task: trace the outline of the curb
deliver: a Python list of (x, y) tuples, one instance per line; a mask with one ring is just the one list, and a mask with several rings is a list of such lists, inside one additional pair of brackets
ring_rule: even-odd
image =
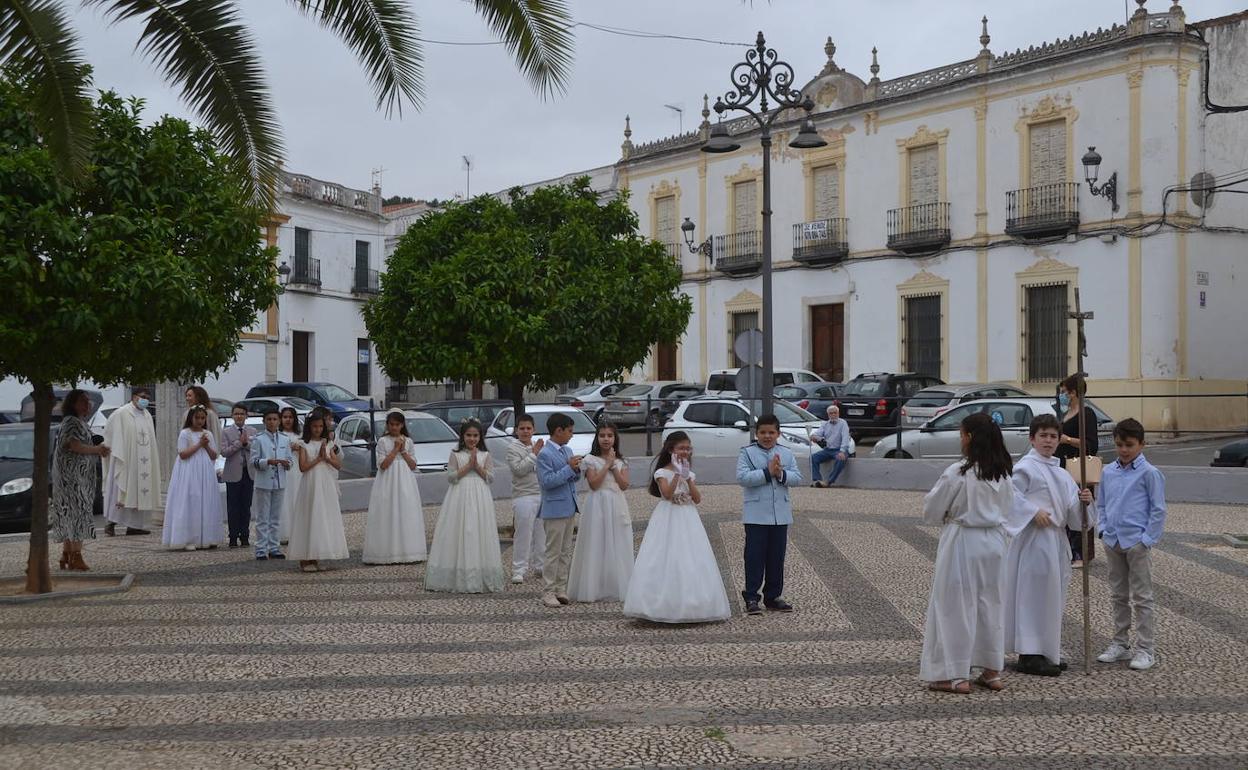
[(102, 573), (91, 575), (92, 578), (114, 578), (120, 581), (117, 585), (97, 588), (88, 588), (71, 591), (55, 592), (44, 594), (24, 594), (6, 597), (0, 597), (0, 606), (7, 605), (22, 605), (37, 602), (102, 595), (127, 592), (132, 586), (136, 576), (131, 573)]

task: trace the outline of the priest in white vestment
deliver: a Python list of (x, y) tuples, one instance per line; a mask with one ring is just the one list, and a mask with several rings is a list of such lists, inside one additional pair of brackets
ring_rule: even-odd
[[(1062, 621), (1071, 574), (1071, 552), (1066, 530), (1081, 528), (1080, 490), (1054, 454), (1061, 437), (1060, 425), (1052, 415), (1040, 415), (1031, 424), (1032, 450), (1013, 467), (1014, 508), (1005, 526), (1012, 538), (1006, 561), (1005, 618), (1005, 651), (1018, 654), (1017, 670), (1022, 673), (1045, 676), (1059, 676), (1062, 670), (1060, 656)], [(1091, 502), (1091, 492), (1084, 490), (1085, 500)]]
[(116, 525), (126, 526), (126, 534), (147, 534), (148, 514), (160, 509), (161, 489), (161, 477), (154, 422), (148, 410), (150, 395), (145, 389), (133, 391), (130, 403), (115, 410), (106, 423), (103, 442), (111, 451), (105, 465), (103, 481), (104, 513), (107, 520), (106, 534), (113, 535)]

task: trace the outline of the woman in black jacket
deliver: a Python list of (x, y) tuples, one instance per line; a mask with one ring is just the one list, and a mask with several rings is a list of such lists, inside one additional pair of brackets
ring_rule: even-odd
[[(1058, 417), (1062, 424), (1062, 435), (1055, 454), (1065, 468), (1068, 461), (1076, 461), (1082, 455), (1096, 456), (1099, 450), (1096, 415), (1091, 408), (1085, 405), (1081, 394), (1086, 395), (1086, 385), (1081, 375), (1073, 374), (1058, 385)], [(1067, 527), (1067, 531), (1072, 553), (1072, 567), (1079, 568), (1095, 557), (1095, 531), (1090, 538), (1088, 551), (1085, 555), (1082, 550), (1082, 535), (1080, 530)], [(1082, 410), (1087, 436), (1085, 440), (1080, 433), (1080, 414)]]

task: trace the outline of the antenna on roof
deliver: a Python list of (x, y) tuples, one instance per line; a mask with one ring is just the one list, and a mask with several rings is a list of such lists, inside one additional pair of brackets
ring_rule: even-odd
[(471, 171), (474, 164), (474, 160), (473, 156), (467, 155), (462, 155), (462, 169), (466, 171), (466, 183), (465, 200), (471, 199), (470, 190)]
[(670, 110), (674, 111), (678, 117), (678, 133), (683, 134), (683, 106), (672, 104), (664, 104), (663, 106)]

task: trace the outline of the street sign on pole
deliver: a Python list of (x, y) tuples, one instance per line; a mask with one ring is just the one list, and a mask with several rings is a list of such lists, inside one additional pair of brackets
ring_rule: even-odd
[(764, 371), (762, 366), (755, 364), (751, 364), (740, 369), (736, 376), (736, 386), (743, 399), (751, 400), (764, 398), (764, 394), (767, 390)]
[(763, 363), (763, 333), (757, 329), (750, 329), (738, 334), (734, 342), (734, 351), (738, 359), (748, 365), (755, 365)]

